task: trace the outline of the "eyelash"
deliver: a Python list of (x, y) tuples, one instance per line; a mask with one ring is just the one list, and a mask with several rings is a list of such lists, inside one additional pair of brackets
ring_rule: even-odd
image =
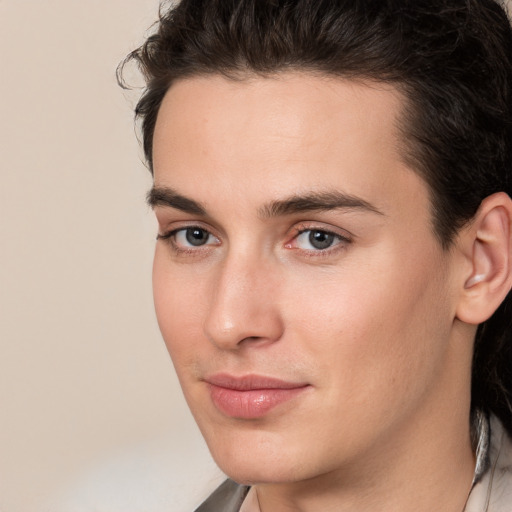
[(209, 237), (212, 236), (216, 238), (209, 230), (203, 227), (195, 225), (191, 225), (178, 228), (162, 234), (157, 234), (157, 240), (161, 240), (166, 241), (173, 251), (178, 255), (196, 255), (200, 252), (203, 252), (209, 245), (200, 246), (194, 247), (184, 247), (176, 243), (176, 235), (181, 232), (185, 232), (189, 230), (199, 230), (205, 232)]
[[(305, 225), (301, 225), (296, 228), (291, 242), (286, 242), (285, 248), (299, 250), (308, 258), (316, 258), (329, 257), (345, 249), (352, 242), (352, 238), (346, 235), (342, 235), (332, 230), (326, 229), (317, 225), (309, 226)], [(334, 238), (337, 242), (324, 249), (303, 249), (292, 247), (292, 243), (298, 240), (300, 236), (308, 232), (313, 233), (317, 232)]]
[[(301, 225), (294, 229), (293, 238), (283, 246), (288, 249), (293, 250), (300, 250), (307, 258), (318, 258), (327, 257), (341, 250), (345, 249), (348, 244), (353, 243), (350, 237), (342, 235), (333, 231), (316, 226), (309, 226)], [(181, 232), (186, 232), (189, 230), (199, 230), (205, 233), (209, 237), (213, 237), (218, 240), (209, 230), (203, 227), (194, 225), (178, 228), (162, 234), (157, 234), (157, 240), (165, 240), (177, 255), (198, 255), (213, 244), (207, 244), (202, 245), (185, 247), (177, 243), (175, 237)], [(324, 249), (302, 249), (292, 246), (292, 243), (298, 240), (300, 236), (309, 232), (317, 232), (334, 238), (337, 242)]]

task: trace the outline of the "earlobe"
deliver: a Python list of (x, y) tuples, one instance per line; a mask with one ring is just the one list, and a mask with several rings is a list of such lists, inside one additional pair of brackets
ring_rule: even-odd
[(465, 278), (464, 287), (457, 311), (457, 318), (467, 323), (477, 325), (487, 320), (499, 306), (510, 290), (512, 285), (512, 201), (507, 194), (500, 192), (487, 197), (480, 206), (469, 229), (464, 234), (471, 251), (471, 274)]

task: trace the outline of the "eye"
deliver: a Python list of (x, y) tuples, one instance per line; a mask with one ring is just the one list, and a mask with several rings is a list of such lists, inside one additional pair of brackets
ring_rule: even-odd
[(310, 228), (312, 229), (301, 229), (294, 239), (290, 243), (286, 244), (287, 248), (299, 249), (304, 251), (317, 252), (325, 251), (326, 253), (329, 249), (333, 249), (337, 246), (344, 243), (346, 244), (350, 242), (350, 239), (341, 235), (327, 230)]
[(327, 249), (336, 243), (339, 243), (338, 237), (332, 233), (324, 231), (318, 230), (307, 230), (300, 234), (297, 238), (297, 245), (305, 249), (310, 249), (323, 250)]
[(211, 238), (215, 238), (209, 232), (204, 229), (196, 227), (192, 227), (190, 228), (182, 229), (175, 232), (174, 237), (177, 244), (184, 245), (188, 245), (196, 247), (206, 245)]
[(218, 245), (219, 241), (218, 238), (205, 229), (197, 226), (188, 227), (177, 229), (162, 235), (158, 235), (157, 239), (169, 240), (172, 245), (178, 250), (182, 249), (186, 250), (200, 247), (208, 245)]

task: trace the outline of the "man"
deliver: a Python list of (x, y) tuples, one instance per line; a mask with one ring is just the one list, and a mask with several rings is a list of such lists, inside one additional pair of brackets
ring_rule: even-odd
[(492, 0), (184, 0), (161, 16), (157, 32), (131, 57), (137, 59), (147, 79), (147, 89), (136, 108), (142, 124), (145, 151), (155, 184), (148, 197), (160, 225), (154, 263), (154, 297), (159, 324), (192, 412), (219, 467), (231, 478), (197, 510), (254, 512), (317, 511), (511, 512), (512, 508), (510, 374), (512, 336), (509, 292), (511, 287), (512, 35), (504, 10)]

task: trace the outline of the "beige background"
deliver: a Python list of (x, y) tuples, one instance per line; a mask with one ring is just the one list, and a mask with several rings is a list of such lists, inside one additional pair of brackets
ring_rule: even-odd
[(140, 42), (157, 15), (158, 0), (0, 0), (0, 415), (0, 512), (131, 512), (190, 511), (220, 479), (219, 473), (212, 463), (185, 405), (154, 318), (150, 285), (151, 261), (156, 229), (143, 199), (152, 181), (143, 165), (132, 121), (133, 95), (126, 97), (115, 83), (115, 65)]
[(150, 270), (155, 228), (143, 198), (151, 182), (134, 135), (131, 109), (136, 95), (124, 95), (115, 82), (114, 73), (117, 63), (142, 40), (143, 34), (157, 16), (158, 0), (0, 0), (0, 323), (0, 512), (189, 512), (223, 477), (211, 462), (201, 438), (185, 406), (154, 319), (150, 286)]

